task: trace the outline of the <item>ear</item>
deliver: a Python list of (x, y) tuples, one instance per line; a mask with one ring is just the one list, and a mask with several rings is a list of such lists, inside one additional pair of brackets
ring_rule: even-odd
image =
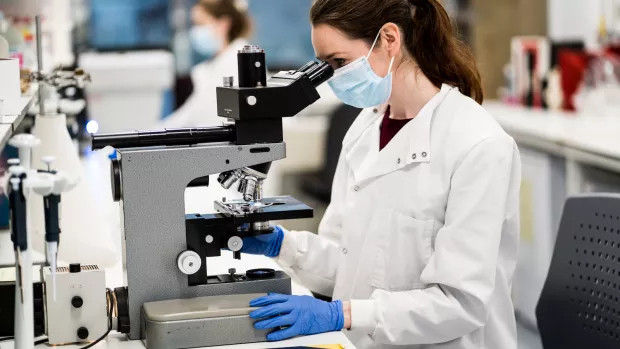
[(387, 50), (390, 57), (396, 57), (400, 53), (401, 49), (401, 33), (399, 28), (396, 24), (392, 23), (388, 23), (381, 29), (382, 43), (387, 43)]
[(217, 21), (220, 33), (226, 38), (228, 38), (228, 36), (232, 27), (232, 19), (228, 16), (224, 16), (216, 20)]

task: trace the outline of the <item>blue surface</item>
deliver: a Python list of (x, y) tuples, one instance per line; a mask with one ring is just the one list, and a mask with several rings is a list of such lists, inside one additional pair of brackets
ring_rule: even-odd
[(269, 69), (276, 70), (294, 68), (299, 68), (309, 61), (316, 59), (311, 41), (311, 27), (309, 19), (309, 14), (312, 2), (311, 0), (249, 0), (249, 11), (254, 20), (254, 36), (251, 41), (260, 46), (267, 52), (267, 65)]
[(92, 48), (115, 50), (169, 46), (172, 36), (169, 20), (170, 5), (168, 0), (89, 0), (90, 12), (89, 43)]
[[(156, 47), (170, 47), (173, 34), (169, 20), (172, 8), (170, 0), (87, 0), (90, 9), (89, 44), (91, 48), (105, 50), (125, 50)], [(314, 59), (314, 52), (311, 42), (311, 30), (309, 16), (312, 0), (249, 0), (249, 12), (253, 18), (254, 32), (251, 42), (259, 45), (267, 51), (267, 66), (274, 70), (297, 68)], [(203, 61), (205, 57), (199, 57), (191, 52), (194, 63)]]

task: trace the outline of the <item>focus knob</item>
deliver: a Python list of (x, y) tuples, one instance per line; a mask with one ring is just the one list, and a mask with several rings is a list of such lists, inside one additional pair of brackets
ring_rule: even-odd
[(192, 275), (196, 273), (200, 270), (202, 264), (200, 255), (193, 251), (183, 251), (178, 257), (177, 260), (179, 270), (183, 273), (187, 275)]
[(118, 202), (122, 199), (121, 176), (121, 162), (117, 159), (113, 159), (111, 162), (111, 184), (112, 194), (114, 202)]

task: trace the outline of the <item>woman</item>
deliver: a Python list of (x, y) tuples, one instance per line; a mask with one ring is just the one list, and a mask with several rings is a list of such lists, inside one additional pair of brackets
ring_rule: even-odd
[(222, 85), (222, 77), (227, 76), (233, 76), (237, 80), (237, 52), (247, 44), (246, 38), (250, 31), (250, 17), (240, 5), (240, 0), (200, 0), (192, 9), (192, 20), (194, 25), (190, 32), (190, 40), (193, 48), (201, 57), (210, 57), (208, 60), (196, 66), (191, 73), (194, 87), (194, 91), (185, 104), (174, 113), (157, 125), (157, 129), (215, 125), (221, 124), (222, 119), (217, 116), (216, 95), (216, 88)]
[(400, 345), (406, 348), (517, 349), (515, 319), (510, 295), (518, 251), (520, 162), (516, 144), (480, 105), (483, 99), (480, 77), (470, 52), (456, 37), (448, 15), (438, 0), (316, 0), (311, 12), (312, 38), (317, 55), (337, 69), (329, 85), (344, 102), (357, 107), (368, 107), (353, 124), (344, 140), (342, 153), (334, 181), (332, 201), (316, 235), (308, 232), (290, 232), (278, 226), (273, 234), (245, 240), (243, 251), (275, 257), (282, 266), (288, 267), (305, 286), (320, 294), (333, 295), (334, 303), (303, 296), (271, 295), (251, 301), (251, 306), (261, 307), (250, 314), (258, 329), (276, 329), (266, 337), (271, 340), (345, 329), (357, 348), (387, 348)]

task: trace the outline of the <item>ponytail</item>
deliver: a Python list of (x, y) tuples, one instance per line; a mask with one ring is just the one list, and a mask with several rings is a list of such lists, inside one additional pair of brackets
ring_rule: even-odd
[(470, 48), (457, 37), (456, 31), (447, 13), (438, 0), (315, 0), (310, 13), (312, 25), (326, 24), (339, 30), (352, 39), (361, 39), (371, 44), (374, 40), (378, 31), (388, 22), (396, 24), (402, 31), (404, 38), (404, 46), (424, 75), (438, 88), (443, 84), (448, 84), (459, 88), (461, 92), (481, 104), (483, 100), (483, 93), (480, 75)]
[(483, 101), (483, 93), (480, 75), (470, 48), (457, 38), (454, 27), (447, 13), (441, 4), (436, 0), (408, 0), (414, 7), (412, 11), (414, 31), (405, 35), (407, 49), (414, 58), (421, 71), (435, 86), (439, 87), (444, 83), (457, 87), (464, 94), (470, 97), (481, 105)]

